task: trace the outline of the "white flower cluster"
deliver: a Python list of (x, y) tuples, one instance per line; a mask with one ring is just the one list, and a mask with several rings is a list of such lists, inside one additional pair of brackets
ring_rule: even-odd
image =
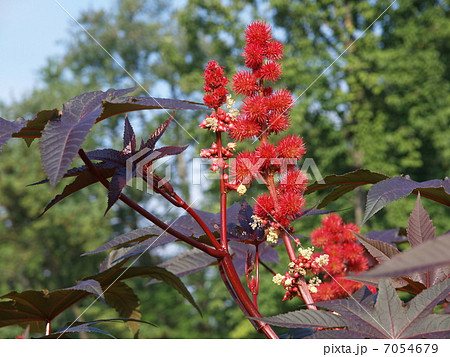
[(306, 270), (303, 268), (299, 267), (295, 268), (295, 265), (297, 265), (293, 262), (291, 262), (288, 264), (289, 268), (289, 273), (292, 274), (296, 273), (296, 272), (300, 274), (301, 275), (305, 276), (306, 274)]
[(278, 242), (278, 231), (277, 229), (273, 227), (269, 227), (266, 231), (266, 238), (267, 242), (274, 244)]
[(227, 97), (227, 101), (226, 108), (228, 109), (228, 113), (232, 120), (234, 121), (238, 117), (240, 113), (238, 109), (232, 107), (235, 105), (235, 101), (232, 99), (230, 94), (228, 94)]
[(320, 266), (324, 266), (328, 264), (329, 260), (329, 255), (327, 254), (323, 254), (321, 255), (315, 259), (315, 262)]
[(273, 283), (278, 284), (276, 285), (281, 285), (283, 280), (283, 276), (281, 274), (277, 273), (272, 279)]
[(321, 282), (322, 283), (321, 279), (316, 276), (316, 277), (311, 278), (308, 285), (308, 289), (313, 293), (317, 293), (317, 286), (319, 286)]
[(216, 130), (217, 132), (218, 124), (218, 120), (216, 118), (212, 117), (206, 117), (205, 120), (206, 123), (205, 126), (215, 132)]
[(256, 215), (252, 215), (251, 217), (253, 220), (254, 221), (249, 223), (249, 224), (252, 229), (255, 230), (260, 227), (262, 227), (262, 224), (263, 220)]
[(306, 248), (299, 247), (298, 250), (299, 254), (304, 258), (308, 260), (310, 259), (313, 253), (314, 249), (314, 247), (310, 247), (305, 249)]
[[(236, 190), (239, 195), (241, 196), (245, 194), (247, 190), (246, 186), (242, 184), (240, 184), (237, 188)], [(254, 229), (256, 228), (251, 227)]]

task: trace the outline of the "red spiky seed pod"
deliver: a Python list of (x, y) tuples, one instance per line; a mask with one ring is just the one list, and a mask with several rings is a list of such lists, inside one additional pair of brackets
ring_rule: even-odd
[(256, 200), (254, 208), (254, 212), (259, 218), (264, 219), (270, 220), (273, 219), (274, 209), (274, 203), (272, 198), (269, 193), (265, 193), (260, 195), (256, 198)]
[(251, 72), (243, 70), (237, 72), (233, 77), (232, 88), (237, 94), (241, 94), (246, 96), (250, 96), (254, 94), (258, 89), (258, 80), (256, 76)]
[(288, 135), (280, 140), (277, 145), (277, 151), (280, 157), (287, 158), (294, 158), (300, 160), (306, 152), (305, 146), (302, 137), (293, 135)]

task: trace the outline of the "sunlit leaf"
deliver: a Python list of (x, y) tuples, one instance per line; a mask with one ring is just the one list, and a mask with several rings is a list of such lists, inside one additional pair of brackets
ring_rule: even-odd
[(327, 176), (320, 182), (315, 182), (308, 186), (305, 192), (306, 195), (314, 192), (319, 191), (336, 186), (331, 192), (324, 197), (318, 207), (318, 208), (322, 208), (343, 195), (361, 186), (368, 184), (374, 184), (389, 177), (382, 174), (369, 171), (369, 170), (360, 169), (355, 171), (341, 175), (331, 175)]
[(2, 146), (6, 143), (8, 139), (10, 139), (13, 134), (14, 133), (18, 132), (24, 125), (25, 127), (26, 122), (25, 120), (15, 121), (14, 122), (4, 119), (0, 117), (0, 151)]
[(371, 187), (368, 194), (365, 212), (365, 216), (361, 224), (363, 224), (371, 217), (380, 210), (392, 202), (405, 197), (413, 192), (418, 193), (419, 191), (422, 196), (436, 201), (448, 206), (450, 206), (450, 179), (446, 178), (445, 180), (433, 180), (422, 182), (417, 182), (405, 177), (400, 176), (381, 181)]
[(446, 280), (424, 291), (405, 304), (401, 301), (392, 285), (387, 280), (381, 280), (378, 293), (374, 296), (365, 286), (349, 298), (320, 302), (315, 305), (331, 311), (315, 310), (301, 310), (271, 317), (257, 319), (273, 325), (295, 328), (328, 328), (328, 331), (319, 331), (305, 338), (374, 338), (389, 339), (412, 338), (448, 338), (450, 331), (450, 315), (434, 314), (433, 309), (450, 291), (450, 281)]

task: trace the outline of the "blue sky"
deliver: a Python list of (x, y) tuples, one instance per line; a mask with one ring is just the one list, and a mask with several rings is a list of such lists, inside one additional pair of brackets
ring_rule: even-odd
[(38, 85), (39, 79), (38, 71), (46, 64), (46, 59), (52, 56), (62, 56), (64, 52), (64, 43), (68, 38), (68, 29), (76, 25), (66, 12), (61, 8), (58, 2), (76, 19), (83, 10), (104, 8), (108, 9), (115, 5), (115, 0), (22, 0), (18, 1), (10, 0), (0, 0), (0, 102), (10, 103), (14, 98), (18, 99), (25, 93), (29, 92)]

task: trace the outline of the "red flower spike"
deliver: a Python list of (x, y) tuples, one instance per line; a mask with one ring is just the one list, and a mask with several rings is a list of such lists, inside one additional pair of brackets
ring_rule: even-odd
[(277, 156), (275, 145), (268, 143), (266, 144), (261, 144), (255, 151), (256, 156), (259, 158), (264, 158), (264, 162), (262, 166), (263, 169), (268, 167), (274, 164), (277, 160), (274, 160)]
[(251, 137), (258, 136), (261, 132), (261, 128), (259, 124), (253, 121), (242, 116), (240, 116), (237, 120), (230, 124), (229, 129), (230, 127), (230, 135), (234, 140), (238, 141), (242, 141), (248, 138), (253, 138)]
[(332, 235), (325, 228), (319, 227), (321, 228), (317, 228), (310, 234), (311, 240), (311, 244), (314, 246), (318, 247), (322, 247), (332, 239)]
[(246, 42), (250, 44), (265, 45), (272, 40), (271, 27), (262, 21), (252, 21), (248, 26), (245, 32), (245, 38)]
[(243, 70), (236, 73), (233, 77), (232, 88), (237, 94), (241, 94), (247, 96), (253, 95), (258, 89), (258, 82), (257, 84), (258, 79), (252, 73), (248, 71)]
[(222, 105), (226, 102), (226, 96), (228, 92), (225, 86), (228, 84), (228, 79), (224, 75), (223, 67), (220, 67), (216, 61), (210, 61), (207, 65), (205, 71), (203, 75), (205, 81), (204, 90), (206, 93), (204, 97), (204, 102), (208, 107), (216, 109)]
[(324, 267), (325, 270), (328, 274), (333, 275), (340, 274), (345, 271), (345, 265), (343, 262), (341, 257), (338, 257), (330, 255), (328, 264)]
[(355, 242), (351, 242), (347, 243), (343, 243), (342, 245), (342, 249), (345, 254), (346, 259), (351, 262), (357, 260), (364, 252), (364, 250), (360, 244)]
[(286, 158), (290, 158), (301, 159), (306, 152), (305, 146), (303, 140), (300, 136), (289, 135), (279, 140), (277, 147), (277, 151), (280, 157)]
[(361, 255), (346, 264), (349, 271), (356, 272), (363, 272), (369, 269), (368, 261), (366, 257), (362, 255)]
[(256, 200), (254, 208), (254, 212), (259, 218), (268, 220), (273, 219), (272, 216), (274, 212), (274, 203), (272, 197), (267, 193), (259, 195), (256, 199)]
[(341, 217), (339, 215), (335, 214), (330, 214), (330, 215), (323, 218), (322, 222), (322, 226), (332, 233), (338, 233), (342, 231), (342, 226), (343, 222)]
[(271, 87), (264, 87), (263, 90), (263, 95), (266, 97), (268, 97), (273, 94), (273, 88)]
[(322, 283), (317, 287), (317, 291), (316, 293), (312, 293), (313, 298), (315, 302), (325, 301), (334, 299), (335, 294), (335, 290), (334, 290), (332, 285), (331, 282), (324, 282), (326, 283)]

